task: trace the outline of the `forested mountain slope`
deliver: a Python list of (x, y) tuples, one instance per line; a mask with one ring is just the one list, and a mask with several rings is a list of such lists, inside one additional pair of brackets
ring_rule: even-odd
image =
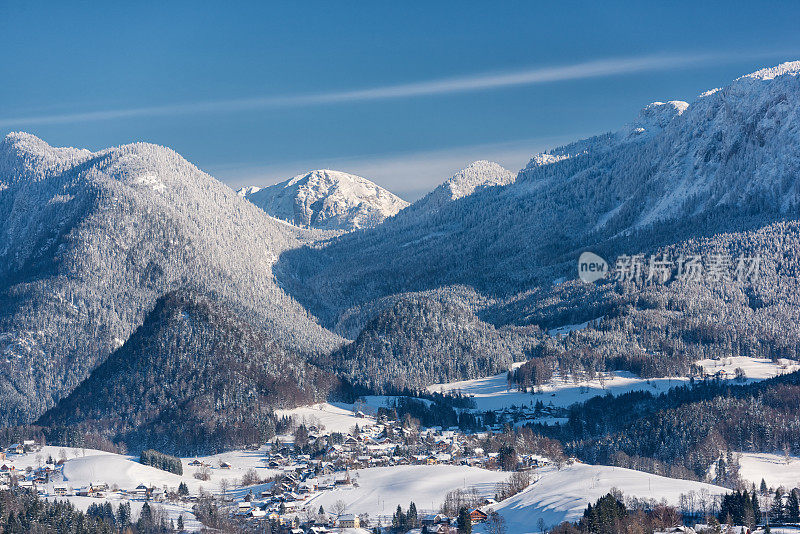
[(279, 288), (272, 269), (280, 253), (314, 236), (275, 220), (167, 148), (141, 143), (94, 152), (53, 148), (29, 134), (9, 134), (0, 144), (0, 286), (0, 423), (30, 421), (79, 384), (112, 351), (123, 344), (160, 297), (168, 291), (187, 286), (220, 301), (291, 350), (305, 354), (332, 351), (342, 340), (318, 325), (299, 304)]
[(329, 323), (345, 308), (401, 291), (422, 290), (453, 284), (469, 285), (487, 293), (510, 295), (573, 273), (577, 255), (588, 247), (612, 257), (622, 252), (644, 252), (685, 239), (753, 228), (792, 216), (798, 201), (800, 163), (800, 61), (744, 76), (723, 89), (705, 94), (689, 105), (680, 102), (658, 103), (646, 107), (638, 118), (617, 132), (581, 141), (536, 157), (510, 185), (487, 188), (442, 206), (434, 215), (418, 220), (409, 208), (372, 230), (345, 235), (323, 245), (286, 251), (278, 265), (299, 275), (286, 283), (293, 295)]
[(326, 363), (325, 368), (333, 368), (349, 380), (382, 392), (387, 387), (392, 390), (415, 389), (434, 383), (489, 375), (505, 371), (515, 362), (532, 358), (540, 350), (542, 331), (534, 326), (507, 326), (498, 328), (481, 320), (464, 301), (463, 293), (442, 290), (400, 296), (366, 323), (354, 342), (335, 352)]
[(273, 410), (325, 400), (339, 382), (334, 376), (313, 366), (278, 344), (261, 330), (241, 320), (227, 308), (192, 292), (176, 291), (161, 297), (140, 328), (75, 390), (37, 422), (47, 426), (77, 426), (126, 443), (133, 450), (154, 448), (187, 454), (205, 453), (264, 442), (274, 436), (276, 423)]
[[(797, 358), (800, 260), (798, 195), (800, 187), (800, 61), (747, 75), (688, 104), (677, 101), (651, 104), (618, 131), (584, 140), (535, 156), (515, 178), (497, 165), (478, 161), (419, 201), (374, 227), (347, 233), (303, 229), (278, 221), (166, 148), (141, 143), (95, 152), (54, 148), (28, 134), (11, 134), (0, 143), (0, 356), (0, 423), (31, 421), (72, 391), (130, 337), (166, 293), (184, 289), (223, 308), (238, 324), (250, 326), (282, 350), (291, 370), (310, 360), (355, 382), (381, 390), (472, 378), (503, 370), (512, 362), (534, 357), (567, 373), (625, 369), (648, 377), (688, 372), (695, 358), (733, 354)], [(575, 282), (576, 257), (587, 248), (613, 261), (620, 254), (760, 256), (763, 260), (759, 279), (655, 283)], [(349, 195), (340, 205), (334, 194), (318, 198), (307, 194), (302, 225), (351, 217)], [(603, 317), (594, 327), (552, 340), (544, 330)], [(323, 390), (310, 381), (289, 398), (309, 398)], [(306, 181), (298, 180), (280, 205), (292, 207)], [(131, 358), (143, 358), (151, 345), (142, 342), (124, 349)], [(180, 337), (192, 323), (172, 322)], [(246, 360), (250, 348), (239, 346), (239, 358)], [(131, 419), (130, 428), (151, 423)], [(181, 357), (159, 353), (154, 358)]]

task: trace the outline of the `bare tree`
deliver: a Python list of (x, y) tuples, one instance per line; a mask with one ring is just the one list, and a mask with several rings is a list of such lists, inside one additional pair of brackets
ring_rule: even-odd
[(199, 480), (208, 481), (211, 476), (210, 469), (206, 466), (202, 466), (193, 474), (194, 478)]
[(251, 468), (242, 476), (241, 483), (242, 486), (249, 486), (254, 485), (260, 483), (260, 479), (255, 468)]
[(489, 534), (506, 534), (506, 527), (504, 518), (500, 514), (495, 511), (492, 511), (487, 519), (486, 524), (486, 532)]
[(343, 500), (339, 499), (333, 504), (332, 511), (337, 516), (337, 520), (341, 515), (343, 515), (347, 508), (346, 504)]
[(302, 510), (304, 520), (308, 523), (312, 523), (314, 521), (319, 517), (316, 511), (310, 506), (305, 506)]

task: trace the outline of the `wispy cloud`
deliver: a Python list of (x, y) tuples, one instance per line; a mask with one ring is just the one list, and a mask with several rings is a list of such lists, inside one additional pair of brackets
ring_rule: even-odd
[(250, 185), (270, 185), (313, 169), (328, 168), (353, 173), (369, 179), (410, 201), (417, 199), (473, 161), (481, 159), (494, 161), (515, 172), (524, 166), (534, 154), (579, 138), (588, 136), (588, 132), (568, 136), (532, 138), (508, 142), (472, 145), (425, 151), (393, 154), (311, 159), (298, 162), (264, 165), (223, 164), (206, 166), (206, 170), (235, 189)]
[(230, 112), (272, 108), (302, 107), (354, 102), (409, 98), (489, 90), (501, 88), (594, 78), (649, 71), (656, 71), (697, 65), (713, 61), (742, 59), (742, 55), (695, 54), (691, 55), (662, 55), (604, 59), (566, 65), (527, 69), (502, 73), (488, 73), (353, 90), (302, 95), (274, 96), (143, 107), (45, 115), (0, 118), (0, 128), (23, 127), (33, 125), (74, 123), (144, 117), (171, 116), (189, 114)]

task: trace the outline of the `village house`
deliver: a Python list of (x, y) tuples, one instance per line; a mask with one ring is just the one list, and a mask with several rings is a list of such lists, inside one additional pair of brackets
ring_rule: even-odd
[(450, 524), (450, 518), (444, 514), (432, 514), (426, 516), (422, 518), (420, 522), (422, 526), (427, 527), (431, 527), (435, 525), (444, 524)]
[(360, 528), (360, 521), (358, 517), (354, 514), (344, 514), (339, 519), (339, 528)]
[(478, 523), (486, 521), (488, 515), (484, 512), (479, 509), (475, 509), (470, 512), (470, 516), (472, 523)]
[(247, 511), (247, 516), (251, 518), (257, 519), (261, 519), (265, 518), (267, 513), (266, 511), (259, 508), (252, 508)]
[(146, 498), (148, 493), (148, 487), (143, 484), (139, 484), (137, 487), (129, 492), (132, 496), (140, 498)]
[(238, 504), (238, 511), (241, 513), (245, 513), (249, 511), (252, 507), (252, 506), (251, 502), (245, 501), (240, 501)]

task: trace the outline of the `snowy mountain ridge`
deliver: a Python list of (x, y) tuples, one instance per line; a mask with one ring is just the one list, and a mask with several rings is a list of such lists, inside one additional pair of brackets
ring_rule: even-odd
[(414, 204), (414, 210), (431, 211), (437, 211), (447, 203), (463, 198), (472, 194), (477, 190), (495, 186), (503, 186), (513, 182), (517, 178), (515, 174), (496, 163), (483, 160), (472, 163), (454, 175)]
[(253, 186), (240, 189), (238, 193), (273, 217), (289, 222), (299, 227), (347, 231), (375, 226), (387, 218), (395, 215), (410, 204), (387, 190), (362, 177), (335, 170), (321, 169), (296, 176), (284, 182), (263, 188)]
[[(291, 291), (314, 310), (321, 299), (320, 314), (336, 316), (343, 308), (327, 309), (333, 303), (346, 309), (394, 293), (463, 284), (491, 292), (516, 292), (571, 273), (579, 252), (592, 247), (612, 255), (646, 250), (670, 243), (674, 238), (741, 230), (739, 219), (757, 217), (766, 223), (791, 216), (800, 202), (800, 80), (791, 64), (769, 71), (785, 74), (740, 79), (687, 105), (679, 101), (654, 103), (644, 108), (632, 122), (616, 131), (581, 140), (534, 157), (511, 184), (486, 189), (440, 207), (435, 217), (413, 218), (416, 205), (364, 235), (344, 235), (326, 244), (322, 250), (290, 252), (281, 258), (286, 267), (294, 261), (312, 262), (318, 251), (320, 271), (306, 270), (301, 285)], [(335, 282), (327, 277), (336, 272)], [(635, 242), (628, 237), (639, 233)]]
[[(800, 67), (793, 62), (744, 77), (689, 104), (680, 101), (654, 102), (621, 129), (538, 154), (516, 176), (496, 164), (480, 160), (467, 167), (412, 206), (363, 178), (331, 170), (312, 171), (268, 188), (233, 191), (165, 147), (140, 143), (97, 151), (53, 148), (29, 134), (10, 134), (0, 144), (0, 400), (6, 408), (0, 414), (6, 421), (29, 421), (70, 392), (127, 340), (164, 294), (188, 288), (259, 329), (295, 355), (315, 362), (340, 352), (324, 364), (351, 363), (353, 378), (385, 379), (389, 357), (406, 378), (424, 380), (423, 366), (433, 366), (439, 380), (467, 379), (517, 356), (493, 362), (473, 349), (508, 342), (508, 355), (520, 354), (559, 313), (571, 317), (554, 325), (584, 322), (563, 308), (569, 288), (546, 295), (553, 305), (537, 315), (525, 312), (528, 296), (572, 274), (578, 254), (590, 248), (605, 257), (655, 251), (705, 237), (731, 233), (753, 243), (743, 232), (770, 226), (756, 246), (762, 253), (774, 235), (787, 242), (780, 223), (797, 219), (800, 198)], [(599, 291), (580, 303), (595, 306), (592, 317), (604, 315), (607, 296)], [(452, 358), (445, 366), (417, 347), (429, 347)], [(466, 324), (464, 316), (481, 330), (473, 337), (451, 326)], [(336, 334), (332, 329), (349, 314), (355, 318)], [(403, 370), (415, 357), (420, 365), (411, 374)], [(529, 331), (505, 328), (519, 319)], [(359, 336), (351, 354), (342, 349)]]
[(318, 325), (277, 283), (273, 267), (282, 252), (314, 237), (307, 232), (278, 222), (169, 149), (152, 144), (135, 143), (93, 153), (85, 150), (53, 148), (30, 134), (10, 134), (0, 142), (0, 336), (0, 396), (5, 409), (0, 412), (3, 422), (28, 421), (76, 386), (115, 349), (125, 342), (160, 296), (172, 290), (188, 287), (225, 304), (233, 313), (257, 326), (290, 350), (304, 355), (338, 346), (343, 340)]

